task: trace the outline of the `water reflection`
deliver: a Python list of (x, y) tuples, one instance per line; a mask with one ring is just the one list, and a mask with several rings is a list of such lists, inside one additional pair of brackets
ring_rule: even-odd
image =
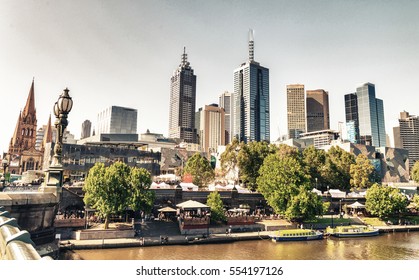
[(227, 244), (196, 245), (180, 246), (164, 246), (137, 248), (105, 249), (101, 250), (83, 250), (75, 251), (84, 259), (107, 260), (206, 260), (318, 260), (406, 260), (410, 259), (419, 260), (419, 232), (412, 232), (410, 233), (394, 233), (384, 234), (376, 237), (358, 238), (350, 238), (346, 239), (330, 238), (316, 241), (296, 242), (274, 243), (269, 240), (251, 241), (244, 241)]

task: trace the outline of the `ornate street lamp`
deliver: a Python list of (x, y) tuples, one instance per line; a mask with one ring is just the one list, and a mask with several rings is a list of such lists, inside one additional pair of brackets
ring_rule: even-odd
[(54, 149), (54, 155), (53, 160), (51, 166), (62, 166), (62, 157), (63, 135), (65, 130), (68, 124), (67, 117), (72, 108), (73, 104), (72, 98), (68, 95), (69, 90), (67, 87), (60, 96), (57, 102), (55, 102), (53, 110), (56, 117), (55, 126), (57, 130), (57, 137)]
[(40, 187), (40, 191), (47, 192), (52, 192), (56, 195), (58, 200), (60, 200), (60, 195), (62, 190), (63, 178), (62, 154), (63, 142), (63, 135), (68, 123), (67, 117), (72, 108), (73, 104), (72, 98), (69, 95), (69, 89), (65, 88), (63, 92), (59, 97), (57, 103), (56, 101), (53, 108), (54, 114), (56, 117), (55, 126), (57, 130), (57, 135), (56, 142), (54, 148), (54, 153), (52, 161), (46, 173), (46, 180), (44, 184)]

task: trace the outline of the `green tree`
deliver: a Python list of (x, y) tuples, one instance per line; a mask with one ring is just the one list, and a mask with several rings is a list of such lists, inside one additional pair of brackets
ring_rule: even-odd
[(333, 146), (329, 150), (326, 154), (326, 162), (324, 168), (324, 174), (323, 176), (326, 184), (332, 188), (345, 189), (350, 189), (350, 178), (351, 180), (350, 171), (350, 166), (355, 163), (354, 155), (350, 153), (343, 150), (342, 148)]
[(356, 161), (355, 164), (351, 164), (350, 167), (350, 173), (351, 177), (350, 182), (351, 186), (355, 189), (367, 188), (371, 186), (373, 183), (371, 180), (374, 169), (374, 167), (366, 156), (362, 154), (360, 154), (356, 157)]
[(224, 207), (223, 202), (220, 195), (217, 191), (213, 191), (215, 192), (212, 192), (208, 195), (206, 204), (210, 207), (211, 211), (211, 220), (214, 221), (226, 221), (226, 217), (224, 211)]
[(309, 175), (308, 177), (303, 166), (299, 160), (292, 156), (283, 156), (279, 153), (275, 153), (267, 156), (260, 170), (260, 175), (257, 180), (258, 187), (258, 191), (264, 196), (268, 203), (275, 211), (277, 213), (286, 215), (289, 219), (298, 218), (305, 218), (305, 215), (311, 216), (312, 211), (307, 209), (303, 209), (304, 201), (306, 201), (306, 197), (312, 197), (303, 190), (309, 191), (310, 187)]
[(315, 218), (317, 215), (321, 215), (323, 212), (323, 203), (321, 197), (315, 193), (306, 189), (306, 188), (302, 186), (299, 189), (298, 195), (292, 197), (291, 203), (286, 212), (286, 216), (291, 218), (300, 220), (309, 219)]
[(408, 204), (408, 200), (406, 196), (401, 193), (399, 189), (387, 186), (383, 186), (375, 184), (367, 190), (366, 197), (366, 210), (373, 215), (377, 216), (380, 218), (396, 215), (399, 215), (406, 211), (406, 208)]
[(310, 184), (318, 189), (323, 189), (326, 184), (323, 178), (324, 172), (324, 168), (326, 161), (326, 152), (323, 150), (317, 149), (312, 145), (307, 148), (303, 150), (303, 161), (306, 167), (307, 171), (310, 176)]
[(241, 181), (245, 183), (246, 187), (254, 191), (257, 186), (256, 181), (259, 175), (259, 170), (262, 165), (264, 160), (268, 155), (273, 153), (277, 150), (276, 146), (268, 144), (267, 142), (260, 142), (254, 141), (246, 144), (242, 144), (237, 157), (237, 163), (240, 170), (240, 177)]
[(103, 163), (96, 163), (90, 170), (85, 182), (83, 189), (85, 193), (84, 198), (84, 203), (89, 206), (98, 211), (99, 215), (105, 218), (104, 228), (108, 230), (109, 224), (109, 215), (121, 213), (129, 207), (134, 211), (142, 210), (149, 211), (153, 205), (154, 199), (154, 193), (148, 190), (151, 184), (151, 177), (147, 170), (140, 168), (132, 168), (121, 162), (117, 162), (106, 168)]
[(207, 158), (203, 157), (200, 153), (196, 153), (191, 157), (189, 158), (184, 169), (184, 174), (188, 174), (192, 175), (193, 181), (194, 184), (201, 188), (208, 185), (213, 179), (214, 181), (215, 174)]
[(238, 180), (237, 170), (238, 168), (238, 153), (241, 147), (241, 145), (237, 138), (233, 138), (232, 142), (231, 142), (227, 145), (225, 150), (221, 155), (220, 160), (221, 168), (224, 174), (224, 176), (234, 173), (234, 181)]
[(419, 183), (419, 161), (416, 161), (412, 168), (411, 174), (411, 178), (417, 183)]
[(412, 203), (414, 204), (415, 210), (419, 210), (419, 195), (417, 194), (415, 194), (412, 199)]

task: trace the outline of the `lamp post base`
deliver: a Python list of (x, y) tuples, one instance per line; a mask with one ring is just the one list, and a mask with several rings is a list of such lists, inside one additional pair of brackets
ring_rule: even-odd
[(62, 191), (63, 175), (63, 170), (62, 166), (50, 166), (46, 173), (46, 179), (42, 186), (38, 189), (38, 191), (43, 192), (48, 192), (53, 193), (57, 198), (57, 202), (58, 200), (59, 202)]

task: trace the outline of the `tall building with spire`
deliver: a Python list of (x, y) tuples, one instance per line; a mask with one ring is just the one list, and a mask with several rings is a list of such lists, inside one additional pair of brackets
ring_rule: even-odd
[(174, 72), (171, 78), (170, 97), (169, 128), (169, 137), (179, 139), (188, 143), (198, 143), (197, 138), (197, 131), (195, 127), (195, 117), (196, 95), (196, 76), (188, 61), (185, 47), (182, 56), (181, 63)]
[(262, 66), (254, 60), (254, 45), (253, 30), (249, 30), (249, 36), (248, 45), (249, 57), (247, 61), (234, 71), (234, 91), (233, 122), (233, 137), (235, 137), (240, 141), (247, 143), (253, 141), (270, 141), (270, 109), (269, 102), (269, 69)]
[(37, 124), (35, 101), (34, 81), (33, 79), (29, 92), (24, 109), (19, 114), (14, 133), (10, 141), (9, 146), (8, 155), (10, 164), (9, 167), (9, 172), (13, 174), (20, 174), (28, 170), (37, 170), (41, 168), (42, 157), (42, 153), (35, 149), (36, 140)]

